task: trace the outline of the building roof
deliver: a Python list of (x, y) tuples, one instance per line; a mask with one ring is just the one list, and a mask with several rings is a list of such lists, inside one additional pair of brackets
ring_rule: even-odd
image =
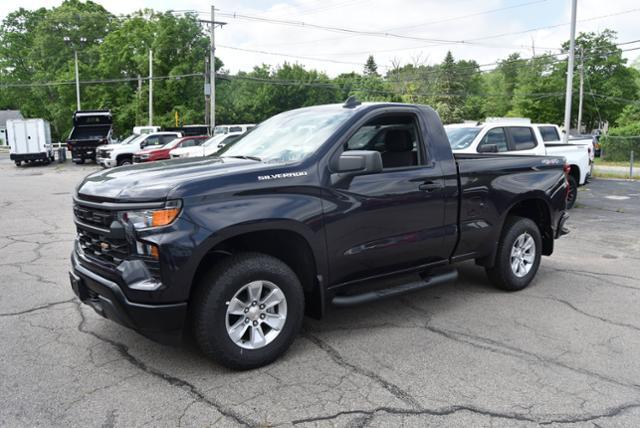
[(6, 127), (6, 124), (7, 120), (16, 119), (23, 119), (23, 117), (20, 111), (18, 110), (0, 110), (0, 127)]

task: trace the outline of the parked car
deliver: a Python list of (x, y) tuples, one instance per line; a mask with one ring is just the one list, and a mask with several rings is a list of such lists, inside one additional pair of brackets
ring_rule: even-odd
[(133, 133), (138, 135), (155, 133), (160, 132), (161, 128), (160, 126), (135, 126), (133, 129)]
[(563, 156), (568, 161), (570, 190), (568, 194), (568, 209), (573, 206), (577, 198), (578, 186), (585, 184), (591, 168), (591, 162), (589, 158), (588, 147), (582, 144), (568, 145), (553, 142), (545, 143), (537, 126), (524, 120), (513, 120), (502, 122), (498, 121), (486, 123), (445, 125), (445, 129), (454, 153), (495, 153), (503, 155), (512, 155)]
[(220, 134), (210, 138), (200, 145), (196, 146), (176, 148), (170, 151), (170, 157), (173, 158), (199, 157), (206, 156), (210, 156), (214, 154), (225, 145), (240, 138), (244, 133), (236, 133)]
[[(453, 153), (437, 113), (427, 106), (385, 103), (362, 104), (351, 98), (344, 104), (309, 107), (282, 113), (267, 120), (216, 157), (167, 162), (152, 168), (142, 165), (93, 173), (80, 182), (73, 199), (77, 233), (71, 264), (71, 285), (77, 297), (103, 316), (163, 342), (179, 342), (186, 329), (191, 329), (203, 353), (229, 367), (244, 370), (268, 364), (286, 351), (299, 332), (304, 314), (320, 318), (329, 305), (349, 306), (422, 289), (457, 278), (452, 264), (470, 259), (483, 266), (493, 284), (505, 290), (522, 290), (534, 279), (543, 255), (552, 255), (555, 239), (565, 233), (567, 185), (563, 157)], [(387, 133), (381, 150), (357, 150), (350, 140), (362, 127), (402, 127)]]
[(186, 137), (176, 138), (164, 145), (159, 147), (153, 147), (136, 152), (133, 156), (133, 162), (137, 163), (154, 161), (170, 159), (170, 151), (179, 148), (196, 147), (200, 145), (208, 139), (208, 136), (192, 136)]
[(112, 143), (113, 121), (110, 110), (91, 110), (89, 111), (76, 111), (73, 116), (73, 128), (66, 142), (74, 163), (81, 164), (88, 160), (96, 161), (96, 151), (98, 146)]
[(6, 122), (6, 134), (8, 143), (10, 147), (10, 159), (15, 162), (16, 166), (20, 166), (24, 161), (25, 163), (38, 162), (48, 164), (54, 160), (54, 156), (51, 142), (50, 123), (42, 119), (13, 119)]
[(106, 168), (125, 165), (131, 165), (133, 162), (133, 154), (143, 149), (149, 147), (161, 147), (177, 138), (183, 137), (179, 132), (156, 132), (155, 133), (143, 134), (124, 143), (107, 145), (98, 147), (98, 152), (97, 163)]
[(215, 137), (215, 135), (231, 133), (244, 133), (252, 129), (257, 125), (253, 124), (237, 124), (235, 125), (221, 125), (215, 126), (213, 134)]

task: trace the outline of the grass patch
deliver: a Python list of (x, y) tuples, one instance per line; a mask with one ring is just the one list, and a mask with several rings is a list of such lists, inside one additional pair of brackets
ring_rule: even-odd
[[(594, 159), (594, 163), (595, 165), (604, 166), (616, 166), (629, 167), (630, 163), (629, 161), (624, 162), (622, 161), (611, 161), (603, 160), (600, 158), (596, 158)], [(634, 160), (634, 168), (640, 168), (640, 160)], [(640, 153), (637, 155), (635, 156), (640, 156)]]
[(627, 179), (639, 180), (639, 177), (635, 176), (631, 179), (628, 173), (624, 174), (625, 173), (608, 172), (604, 172), (596, 170), (594, 170), (593, 175), (593, 177), (598, 178), (606, 178)]

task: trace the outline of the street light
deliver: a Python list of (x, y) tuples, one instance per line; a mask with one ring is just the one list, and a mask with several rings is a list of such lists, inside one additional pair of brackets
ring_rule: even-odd
[[(78, 59), (77, 46), (73, 43), (70, 37), (66, 36), (63, 39), (65, 43), (71, 45), (74, 51), (75, 69), (76, 94), (77, 106), (77, 111), (81, 111), (80, 96), (80, 85), (79, 80)], [(86, 38), (80, 36), (79, 40), (80, 44), (84, 44), (87, 40)]]

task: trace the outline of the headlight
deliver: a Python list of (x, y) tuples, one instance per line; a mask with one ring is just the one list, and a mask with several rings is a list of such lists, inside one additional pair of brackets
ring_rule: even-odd
[(122, 212), (120, 215), (121, 220), (132, 225), (137, 230), (166, 226), (172, 223), (178, 216), (181, 210), (181, 202), (178, 200), (174, 201), (169, 201), (166, 203), (164, 208), (135, 211), (130, 211)]
[(148, 154), (142, 154), (138, 156), (142, 159), (147, 159), (151, 156)]

